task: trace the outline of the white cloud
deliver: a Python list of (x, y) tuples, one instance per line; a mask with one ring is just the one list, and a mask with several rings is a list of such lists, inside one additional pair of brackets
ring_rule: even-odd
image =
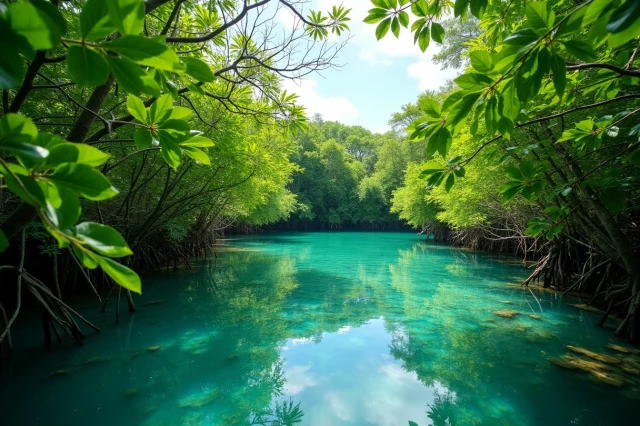
[(456, 78), (459, 73), (458, 71), (449, 69), (445, 70), (441, 70), (439, 65), (432, 63), (432, 55), (429, 55), (429, 57), (413, 63), (407, 67), (407, 72), (410, 77), (418, 80), (417, 87), (421, 90), (436, 90), (444, 85), (449, 80)]
[(344, 97), (326, 97), (317, 92), (318, 81), (312, 79), (304, 79), (300, 80), (287, 80), (283, 81), (283, 88), (289, 92), (295, 93), (299, 96), (298, 103), (303, 105), (306, 109), (308, 117), (317, 113), (322, 115), (323, 119), (329, 121), (338, 121), (347, 124), (351, 124), (359, 117), (360, 113), (350, 100)]
[(303, 366), (297, 365), (285, 369), (285, 373), (286, 381), (283, 388), (284, 392), (289, 395), (295, 395), (301, 392), (306, 388), (315, 386), (318, 382), (309, 371), (312, 365)]
[[(390, 66), (396, 58), (409, 57), (421, 58), (425, 56), (413, 42), (413, 36), (408, 29), (403, 28), (398, 39), (389, 32), (382, 40), (377, 41), (375, 35), (376, 24), (367, 24), (362, 22), (367, 15), (368, 10), (372, 8), (372, 4), (366, 0), (342, 0), (342, 4), (347, 8), (351, 9), (350, 16), (351, 20), (349, 24), (353, 38), (351, 42), (359, 47), (358, 58), (367, 62), (372, 65), (377, 65)], [(336, 3), (336, 0), (318, 0), (317, 8), (323, 11), (327, 10)]]
[(338, 334), (344, 334), (351, 330), (351, 326), (344, 326), (340, 328), (337, 331)]
[(299, 22), (299, 18), (295, 15), (293, 13), (290, 9), (286, 8), (282, 8), (279, 12), (279, 18), (280, 22), (284, 27), (288, 29), (292, 29), (297, 26)]

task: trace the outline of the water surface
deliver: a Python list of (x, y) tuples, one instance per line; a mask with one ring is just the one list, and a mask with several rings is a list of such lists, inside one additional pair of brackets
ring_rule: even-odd
[[(597, 381), (584, 372), (563, 370), (547, 360), (566, 354), (568, 344), (620, 357), (605, 345), (618, 342), (608, 330), (592, 326), (598, 316), (567, 305), (579, 301), (544, 292), (535, 295), (516, 286), (528, 272), (518, 261), (430, 244), (410, 233), (295, 233), (236, 238), (228, 242), (232, 249), (188, 272), (143, 277), (144, 295), (137, 299), (138, 313), (121, 315), (121, 325), (114, 326), (114, 305), (102, 316), (97, 301), (80, 300), (81, 310), (104, 330), (88, 337), (83, 348), (66, 342), (43, 355), (39, 326), (33, 318), (23, 317), (13, 334), (18, 348), (10, 361), (4, 360), (0, 374), (0, 410), (3, 425), (171, 425), (291, 425), (330, 426), (407, 425), (410, 419), (420, 425), (635, 425), (640, 384), (632, 380), (619, 389)], [(502, 318), (493, 312), (510, 309), (520, 313), (514, 319)]]

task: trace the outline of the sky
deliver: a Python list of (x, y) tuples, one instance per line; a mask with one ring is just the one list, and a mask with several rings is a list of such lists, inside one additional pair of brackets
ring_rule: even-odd
[[(375, 26), (361, 22), (367, 15), (367, 11), (373, 7), (369, 0), (311, 0), (309, 9), (327, 11), (334, 5), (342, 4), (351, 9), (350, 16), (351, 39), (340, 53), (337, 61), (343, 67), (324, 71), (319, 75), (314, 73), (302, 80), (286, 80), (283, 88), (300, 96), (298, 102), (305, 106), (309, 116), (319, 112), (327, 121), (338, 121), (348, 125), (360, 125), (374, 132), (383, 133), (389, 129), (388, 122), (394, 112), (399, 112), (404, 104), (415, 102), (419, 94), (428, 89), (435, 90), (457, 76), (457, 70), (440, 70), (440, 65), (432, 63), (431, 58), (438, 50), (438, 45), (432, 41), (426, 52), (422, 53), (417, 45), (413, 45), (413, 35), (404, 28), (398, 40), (390, 33), (380, 41), (375, 40)], [(292, 26), (294, 18), (288, 10), (282, 10), (279, 17), (284, 27)]]

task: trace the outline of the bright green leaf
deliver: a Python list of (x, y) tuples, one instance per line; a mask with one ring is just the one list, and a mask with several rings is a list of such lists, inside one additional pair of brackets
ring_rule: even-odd
[(442, 44), (444, 39), (445, 31), (441, 24), (434, 22), (433, 22), (431, 26), (431, 38), (438, 43)]
[(81, 33), (84, 39), (89, 40), (95, 40), (102, 39), (116, 31), (116, 28), (111, 21), (111, 17), (108, 10), (107, 2), (104, 0), (88, 0), (84, 5), (80, 13), (80, 23)]
[(48, 178), (55, 183), (66, 187), (75, 191), (89, 200), (99, 201), (114, 197), (118, 192), (104, 176), (98, 171), (92, 167), (85, 164), (71, 163), (65, 163), (58, 166)]
[(202, 164), (209, 165), (211, 164), (210, 160), (206, 153), (199, 149), (192, 146), (186, 146), (183, 144), (180, 145), (185, 154), (198, 162)]
[(76, 225), (76, 235), (78, 239), (98, 253), (110, 257), (123, 257), (133, 254), (123, 236), (113, 228), (99, 223), (91, 222), (84, 222)]
[(119, 263), (108, 258), (99, 256), (99, 262), (100, 266), (116, 283), (125, 288), (136, 293), (141, 294), (141, 281), (138, 275), (134, 271)]
[(215, 77), (209, 66), (203, 61), (196, 58), (191, 58), (187, 57), (182, 59), (182, 60), (186, 66), (186, 74), (201, 82), (213, 82), (215, 79)]
[(103, 55), (90, 48), (78, 45), (72, 45), (67, 49), (66, 61), (69, 73), (74, 81), (80, 86), (89, 87), (98, 86), (104, 84), (108, 77), (108, 65)]
[(107, 4), (108, 9), (111, 20), (116, 26), (123, 36), (130, 34), (136, 35), (142, 32), (145, 15), (145, 11), (144, 0), (104, 0)]
[(56, 145), (50, 149), (49, 154), (44, 164), (48, 167), (52, 168), (64, 163), (78, 163), (85, 164), (92, 167), (97, 167), (102, 165), (108, 161), (110, 154), (105, 153), (94, 147), (86, 144), (78, 143), (71, 143), (65, 142)]

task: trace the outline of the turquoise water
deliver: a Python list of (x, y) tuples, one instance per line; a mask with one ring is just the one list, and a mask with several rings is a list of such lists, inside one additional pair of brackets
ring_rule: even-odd
[[(137, 314), (123, 313), (120, 326), (114, 326), (114, 304), (103, 316), (96, 301), (86, 300), (75, 302), (104, 331), (89, 336), (82, 347), (67, 343), (42, 354), (40, 329), (36, 319), (23, 317), (14, 332), (14, 339), (20, 346), (10, 361), (3, 360), (0, 382), (0, 416), (2, 425), (305, 425), (407, 425), (410, 419), (420, 425), (635, 425), (640, 384), (632, 379), (619, 388), (596, 381), (583, 371), (561, 369), (547, 360), (567, 353), (567, 344), (618, 357), (624, 356), (604, 347), (617, 341), (608, 329), (593, 327), (599, 316), (566, 305), (580, 301), (543, 292), (535, 295), (515, 286), (528, 272), (521, 264), (485, 254), (428, 244), (411, 233), (297, 233), (238, 238), (227, 242), (236, 251), (227, 251), (192, 271), (145, 277)], [(520, 312), (513, 320), (493, 314), (501, 309)]]

